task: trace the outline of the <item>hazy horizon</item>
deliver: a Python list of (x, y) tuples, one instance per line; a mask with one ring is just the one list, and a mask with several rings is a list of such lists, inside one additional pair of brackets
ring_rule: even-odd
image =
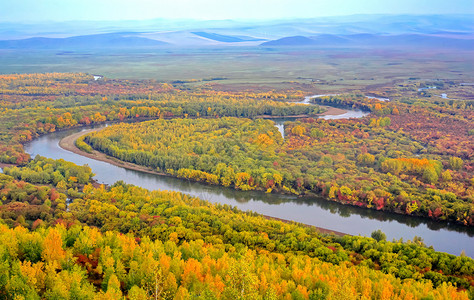
[(462, 0), (451, 2), (436, 0), (428, 1), (424, 0), (420, 1), (401, 0), (397, 1), (384, 1), (372, 0), (357, 2), (344, 0), (322, 1), (303, 0), (281, 1), (261, 0), (257, 2), (252, 0), (228, 1), (202, 0), (177, 0), (173, 2), (165, 1), (139, 0), (134, 1), (116, 0), (105, 0), (99, 1), (85, 0), (81, 1), (77, 0), (66, 1), (50, 0), (39, 1), (33, 0), (20, 0), (0, 3), (0, 22), (29, 23), (43, 22), (92, 21), (150, 21), (160, 19), (174, 21), (221, 21), (252, 22), (291, 19), (303, 19), (365, 15), (441, 15), (452, 14), (467, 15), (474, 14), (474, 4), (468, 0)]
[(315, 17), (284, 17), (268, 19), (213, 19), (179, 18), (168, 18), (160, 17), (145, 19), (134, 19), (112, 20), (73, 20), (75, 19), (67, 20), (28, 20), (20, 22), (21, 21), (6, 21), (0, 20), (0, 23), (10, 23), (24, 25), (34, 24), (63, 23), (77, 22), (86, 23), (94, 22), (107, 23), (134, 22), (151, 22), (162, 21), (179, 24), (180, 22), (207, 23), (231, 22), (247, 24), (250, 23), (264, 23), (286, 21), (296, 21), (313, 20), (321, 19), (322, 22), (326, 19), (360, 18), (369, 17), (381, 17), (385, 16), (394, 17), (402, 16), (411, 17), (428, 17), (432, 16), (449, 17), (459, 16), (460, 17), (467, 17), (474, 16), (474, 12), (470, 13), (461, 13), (439, 14), (434, 13), (420, 14), (410, 14), (406, 13), (400, 14), (392, 13), (356, 14), (323, 16)]

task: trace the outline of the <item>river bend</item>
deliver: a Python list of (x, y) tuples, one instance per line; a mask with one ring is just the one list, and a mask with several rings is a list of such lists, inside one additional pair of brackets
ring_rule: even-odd
[[(245, 211), (249, 210), (269, 216), (286, 219), (350, 234), (368, 236), (375, 230), (380, 229), (386, 234), (388, 240), (397, 239), (411, 240), (416, 236), (422, 237), (428, 246), (432, 245), (436, 250), (459, 255), (463, 249), (468, 256), (474, 257), (474, 228), (470, 228), (459, 225), (446, 224), (420, 218), (416, 218), (344, 205), (327, 201), (320, 197), (314, 197), (310, 198), (276, 194), (268, 194), (256, 191), (239, 191), (229, 188), (208, 185), (175, 178), (126, 169), (104, 162), (91, 159), (65, 150), (59, 147), (59, 141), (66, 136), (85, 130), (84, 128), (76, 128), (45, 135), (25, 145), (25, 149), (31, 156), (40, 155), (55, 159), (64, 159), (75, 163), (79, 165), (88, 164), (96, 175), (95, 178), (98, 182), (111, 185), (118, 180), (152, 190), (165, 190), (182, 192), (211, 202), (231, 205)], [(348, 111), (345, 117), (360, 117), (368, 114), (364, 112)], [(309, 100), (308, 96), (305, 101)]]

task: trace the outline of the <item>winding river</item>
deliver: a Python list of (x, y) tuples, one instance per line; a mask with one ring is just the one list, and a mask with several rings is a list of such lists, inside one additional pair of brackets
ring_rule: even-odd
[[(344, 112), (340, 114), (335, 114), (321, 115), (320, 118), (328, 120), (329, 119), (340, 119), (357, 118), (361, 118), (369, 115), (369, 112), (364, 111), (360, 110), (354, 110), (344, 109)], [(275, 125), (281, 134), (284, 139), (285, 137), (285, 127), (284, 123), (287, 121), (294, 121), (298, 117), (284, 117), (280, 118), (271, 118), (275, 123)], [(339, 94), (319, 94), (321, 95), (306, 96), (302, 101), (298, 102), (288, 102), (291, 103), (312, 105), (311, 99), (320, 97), (329, 96), (336, 96)], [(321, 106), (324, 107), (330, 107), (328, 106)]]
[[(253, 191), (245, 192), (218, 186), (212, 186), (165, 176), (161, 176), (133, 170), (126, 169), (104, 162), (91, 159), (65, 150), (59, 147), (59, 141), (66, 136), (91, 128), (77, 128), (45, 135), (25, 145), (25, 149), (33, 158), (36, 154), (55, 159), (64, 159), (80, 165), (88, 164), (96, 175), (95, 179), (100, 183), (111, 184), (119, 180), (145, 188), (153, 190), (159, 189), (176, 191), (199, 197), (214, 203), (219, 203), (233, 205), (244, 211), (249, 210), (277, 218), (286, 219), (350, 234), (369, 236), (374, 230), (381, 229), (387, 236), (388, 240), (397, 239), (411, 240), (416, 236), (421, 237), (428, 246), (432, 245), (436, 250), (459, 255), (463, 249), (468, 256), (474, 257), (474, 228), (436, 222), (428, 220), (349, 206), (327, 201), (319, 197), (301, 197), (266, 193)], [(358, 111), (348, 111), (345, 117), (360, 117), (368, 113)], [(275, 123), (283, 125), (289, 119), (280, 119)], [(307, 97), (303, 102), (308, 103), (311, 97)], [(337, 115), (332, 118), (340, 118), (344, 115)]]

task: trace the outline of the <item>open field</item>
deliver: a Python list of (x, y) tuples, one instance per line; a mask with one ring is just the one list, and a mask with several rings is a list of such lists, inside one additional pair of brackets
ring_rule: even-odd
[(214, 89), (231, 90), (243, 90), (293, 88), (305, 91), (330, 92), (339, 92), (359, 90), (366, 91), (378, 90), (412, 78), (422, 81), (441, 79), (461, 83), (474, 83), (474, 51), (457, 51), (452, 53), (447, 50), (415, 52), (406, 50), (328, 49), (255, 47), (251, 48), (236, 47), (229, 48), (180, 49), (128, 50), (107, 51), (95, 50), (73, 51), (42, 50), (32, 52), (24, 50), (0, 50), (1, 73), (55, 72), (83, 72), (102, 75), (112, 78), (139, 79), (154, 79), (168, 82), (198, 80), (183, 84), (190, 87), (198, 85), (212, 84)]

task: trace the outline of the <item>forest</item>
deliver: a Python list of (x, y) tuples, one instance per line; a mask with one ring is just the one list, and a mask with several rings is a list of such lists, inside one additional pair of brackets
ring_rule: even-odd
[[(467, 289), (472, 296), (473, 290), (474, 261), (466, 256), (456, 256), (435, 251), (423, 245), (420, 239), (406, 242), (385, 240), (383, 233), (374, 231), (373, 238), (350, 236), (323, 235), (311, 227), (268, 219), (250, 212), (243, 212), (227, 205), (216, 205), (175, 192), (161, 191), (150, 191), (120, 182), (108, 187), (78, 180), (64, 180), (66, 174), (85, 178), (93, 175), (88, 168), (38, 156), (24, 167), (5, 169), (5, 174), (0, 174), (0, 215), (3, 223), (0, 227), (0, 299), (118, 299), (125, 296), (131, 299), (147, 299), (156, 297), (165, 299), (214, 298), (237, 299), (355, 299), (468, 299)], [(45, 180), (39, 176), (45, 170), (53, 171), (58, 177)]]
[[(246, 190), (263, 190), (269, 192), (283, 192), (297, 194), (321, 193), (330, 200), (363, 207), (459, 223), (470, 226), (474, 225), (474, 138), (469, 132), (473, 126), (471, 113), (450, 115), (453, 107), (434, 112), (438, 107), (416, 110), (405, 104), (373, 104), (360, 102), (363, 97), (355, 95), (346, 103), (344, 98), (314, 99), (320, 103), (333, 103), (371, 110), (375, 116), (365, 119), (331, 120), (305, 118), (286, 123), (285, 141), (270, 120), (232, 118), (159, 120), (133, 124), (120, 124), (89, 134), (82, 141), (82, 149), (89, 146), (115, 158), (149, 167), (155, 170), (182, 178)], [(427, 139), (426, 135), (431, 133), (430, 118), (436, 118), (443, 127), (434, 132), (439, 138)], [(417, 117), (418, 124), (409, 122), (414, 113)], [(447, 133), (443, 138), (440, 131)]]
[(311, 106), (290, 104), (285, 101), (275, 101), (279, 99), (291, 100), (303, 97), (301, 91), (294, 90), (278, 92), (270, 92), (253, 93), (247, 92), (233, 93), (202, 89), (191, 91), (175, 88), (169, 84), (153, 81), (107, 80), (95, 81), (92, 75), (77, 73), (48, 73), (44, 74), (0, 75), (0, 155), (0, 163), (25, 164), (30, 157), (23, 151), (22, 144), (40, 135), (75, 126), (82, 126), (107, 122), (117, 122), (158, 118), (209, 117), (229, 116), (242, 117), (254, 117), (260, 115), (276, 116), (299, 115), (312, 115), (322, 112), (321, 108)]
[[(41, 135), (64, 129), (104, 123), (115, 124), (76, 140), (76, 146), (87, 152), (100, 151), (119, 159), (148, 167), (159, 173), (231, 188), (308, 196), (321, 193), (330, 201), (473, 226), (474, 154), (473, 102), (465, 101), (400, 97), (397, 101), (383, 102), (355, 93), (315, 98), (314, 105), (292, 104), (306, 96), (300, 90), (238, 91), (217, 91), (206, 85), (192, 88), (149, 80), (94, 79), (90, 74), (48, 73), (0, 75), (0, 181), (0, 299), (474, 299), (474, 260), (463, 254), (458, 256), (440, 252), (424, 244), (421, 236), (407, 241), (387, 240), (384, 233), (375, 229), (370, 237), (323, 234), (313, 227), (293, 222), (285, 222), (172, 191), (151, 191), (119, 181), (109, 186), (98, 184), (90, 167), (39, 156), (32, 158), (23, 149), (24, 144)], [(359, 119), (324, 120), (314, 117), (325, 110), (324, 105), (357, 108), (371, 112), (369, 116)], [(285, 137), (280, 134), (269, 116), (300, 116), (297, 120), (285, 123)]]

